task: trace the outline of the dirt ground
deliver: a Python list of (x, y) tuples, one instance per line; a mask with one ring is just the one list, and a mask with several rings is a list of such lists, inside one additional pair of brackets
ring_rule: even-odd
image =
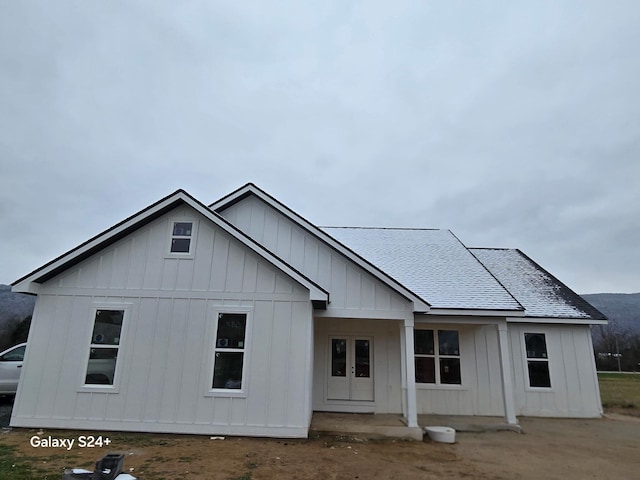
[[(18, 462), (28, 462), (41, 472), (42, 478), (59, 479), (65, 466), (92, 469), (94, 461), (107, 452), (122, 452), (126, 454), (125, 470), (143, 480), (164, 479), (232, 479), (238, 480), (279, 479), (507, 479), (594, 479), (613, 478), (619, 480), (640, 478), (640, 418), (611, 414), (606, 419), (582, 420), (526, 418), (520, 420), (524, 434), (505, 431), (476, 433), (457, 433), (455, 444), (439, 444), (428, 441), (368, 440), (350, 437), (317, 437), (306, 440), (235, 438), (214, 439), (204, 436), (130, 434), (49, 430), (42, 432), (26, 429), (5, 430), (0, 435), (0, 444), (17, 446)], [(32, 447), (30, 440), (35, 434), (41, 438), (71, 438), (76, 440), (72, 449)], [(91, 434), (111, 438), (109, 447), (78, 447), (79, 436)]]

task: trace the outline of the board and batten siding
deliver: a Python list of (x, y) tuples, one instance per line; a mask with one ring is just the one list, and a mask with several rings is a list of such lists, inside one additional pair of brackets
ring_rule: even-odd
[(330, 316), (334, 310), (339, 316), (365, 318), (373, 316), (370, 312), (386, 311), (405, 312), (412, 309), (412, 303), (318, 238), (255, 196), (250, 195), (220, 212), (227, 220), (295, 268), (330, 292), (330, 302), (325, 316)]
[[(417, 384), (417, 406), (419, 414), (468, 415), (481, 415), (498, 416), (503, 414), (502, 384), (498, 351), (498, 339), (496, 325), (466, 326), (460, 324), (432, 323), (416, 323), (416, 328), (451, 330), (458, 330), (460, 343), (461, 385), (443, 385)], [(439, 321), (434, 318), (433, 322)]]
[[(584, 325), (517, 324), (509, 323), (509, 331), (513, 368), (516, 411), (517, 415), (562, 417), (595, 418), (602, 416), (601, 402), (589, 326)], [(551, 384), (551, 388), (530, 388), (528, 381), (528, 372), (524, 338), (525, 333), (545, 333)]]
[[(312, 309), (307, 290), (209, 221), (185, 206), (157, 219), (42, 285), (33, 317), (26, 360), (11, 421), (12, 426), (212, 434), (306, 437), (311, 417), (311, 378), (313, 343)], [(249, 312), (245, 352), (246, 367), (242, 394), (234, 391), (210, 393), (217, 313), (237, 309)], [(114, 388), (108, 391), (83, 387), (96, 308), (126, 309)], [(194, 258), (176, 258), (168, 255), (169, 222), (176, 217), (198, 219)]]
[[(518, 324), (509, 322), (508, 327), (514, 401), (517, 415), (588, 418), (601, 416), (602, 412), (590, 337), (589, 325)], [(504, 405), (497, 329), (495, 325), (477, 326), (435, 325), (427, 328), (459, 329), (460, 336), (462, 386), (441, 385), (417, 385), (417, 397), (418, 413), (424, 414), (504, 416)], [(524, 333), (544, 333), (547, 345), (552, 388), (529, 388), (526, 353), (524, 349)]]

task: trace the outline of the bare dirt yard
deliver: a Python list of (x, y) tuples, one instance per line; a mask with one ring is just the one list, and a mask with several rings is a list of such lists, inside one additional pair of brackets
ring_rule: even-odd
[[(457, 433), (455, 444), (394, 440), (367, 440), (351, 437), (316, 437), (305, 440), (238, 438), (212, 439), (204, 436), (164, 435), (17, 429), (5, 430), (0, 435), (0, 450), (13, 462), (9, 469), (25, 469), (25, 475), (8, 478), (59, 479), (65, 466), (92, 469), (93, 463), (106, 452), (125, 452), (125, 470), (143, 480), (178, 479), (228, 479), (243, 480), (274, 479), (523, 479), (640, 479), (640, 418), (613, 413), (602, 419), (586, 420), (522, 418), (523, 434), (506, 431), (475, 433)], [(33, 436), (76, 439), (72, 449), (33, 447), (30, 442)], [(109, 447), (82, 448), (78, 446), (79, 436), (92, 434), (111, 438)]]

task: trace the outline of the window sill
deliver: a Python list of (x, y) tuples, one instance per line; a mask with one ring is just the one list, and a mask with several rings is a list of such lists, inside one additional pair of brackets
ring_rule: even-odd
[(164, 256), (165, 259), (176, 259), (193, 260), (194, 258), (194, 254), (192, 253), (166, 253)]
[(243, 390), (231, 389), (216, 389), (214, 390), (210, 390), (205, 393), (205, 397), (212, 397), (229, 398), (233, 397), (242, 398), (247, 398), (247, 392)]
[(553, 387), (525, 387), (525, 391), (527, 392), (536, 393), (555, 393), (555, 391)]
[(451, 390), (464, 391), (468, 390), (464, 385), (452, 384), (426, 384), (416, 383), (416, 390)]
[(109, 385), (82, 385), (77, 391), (81, 393), (96, 393), (115, 394), (119, 393), (119, 388), (115, 386)]

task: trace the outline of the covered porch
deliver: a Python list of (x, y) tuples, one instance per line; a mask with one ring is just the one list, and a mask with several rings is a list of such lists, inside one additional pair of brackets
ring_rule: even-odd
[(521, 427), (517, 425), (506, 423), (503, 417), (491, 416), (418, 415), (418, 427), (409, 427), (403, 415), (397, 414), (336, 413), (330, 412), (314, 412), (309, 432), (309, 436), (320, 435), (353, 436), (369, 439), (394, 438), (412, 440), (422, 440), (425, 426), (447, 426), (453, 428), (458, 432), (510, 431), (521, 433)]

